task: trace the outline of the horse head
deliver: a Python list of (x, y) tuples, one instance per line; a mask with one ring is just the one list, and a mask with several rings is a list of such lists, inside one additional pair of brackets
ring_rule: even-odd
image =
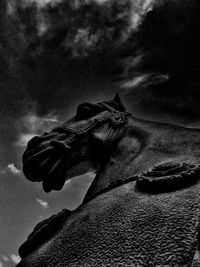
[(125, 123), (125, 119), (128, 114), (125, 109), (118, 95), (116, 95), (112, 101), (103, 102), (95, 104), (87, 103), (80, 104), (77, 109), (76, 115), (60, 126), (55, 128), (51, 132), (32, 138), (29, 142), (23, 156), (23, 170), (25, 175), (29, 180), (42, 182), (43, 188), (46, 193), (52, 190), (61, 190), (66, 180), (78, 175), (80, 175), (92, 168), (98, 168), (99, 163), (105, 156), (105, 152), (119, 137)]

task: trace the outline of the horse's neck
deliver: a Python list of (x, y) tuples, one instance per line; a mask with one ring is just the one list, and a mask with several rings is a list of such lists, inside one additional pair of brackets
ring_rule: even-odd
[(135, 119), (132, 116), (128, 121), (124, 134), (118, 143), (112, 149), (109, 154), (109, 156), (106, 162), (102, 163), (93, 182), (90, 187), (86, 195), (85, 200), (90, 199), (95, 195), (102, 190), (107, 187), (107, 185), (111, 183), (120, 179), (126, 179), (130, 177), (139, 173), (139, 171), (133, 163), (135, 159), (145, 145), (148, 139), (151, 129), (150, 123)]

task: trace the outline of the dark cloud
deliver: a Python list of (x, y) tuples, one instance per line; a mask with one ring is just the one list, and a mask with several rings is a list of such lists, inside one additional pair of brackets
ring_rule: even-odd
[(84, 100), (97, 100), (94, 96), (101, 98), (103, 95), (108, 96), (119, 90), (118, 82), (124, 71), (124, 61), (130, 53), (133, 57), (136, 51), (136, 45), (135, 34), (143, 16), (151, 6), (151, 1), (112, 0), (108, 1), (73, 1), (61, 1), (54, 5), (50, 4), (40, 8), (30, 5), (24, 8), (18, 9), (19, 16), (24, 27), (24, 31), (26, 38), (26, 42), (25, 57), (22, 58), (24, 68), (22, 72), (23, 80), (26, 91), (31, 100), (37, 104), (38, 112), (42, 114), (48, 112), (52, 109), (59, 109), (63, 111), (77, 103)]
[[(191, 0), (183, 4), (181, 0), (173, 1), (134, 1), (130, 0), (120, 1), (113, 0), (107, 1), (76, 1), (59, 1), (40, 7), (33, 4), (18, 6), (18, 21), (23, 29), (22, 35), (26, 43), (20, 47), (25, 52), (18, 55), (20, 69), (17, 82), (13, 80), (15, 84), (20, 84), (18, 90), (15, 85), (15, 102), (6, 94), (13, 105), (9, 110), (16, 110), (24, 99), (26, 104), (22, 104), (25, 111), (32, 109), (26, 105), (34, 102), (35, 112), (41, 115), (57, 110), (58, 115), (72, 114), (77, 104), (83, 101), (98, 101), (104, 98), (110, 98), (117, 90), (125, 94), (124, 98), (133, 112), (141, 116), (145, 115), (147, 105), (149, 114), (164, 117), (172, 117), (172, 122), (177, 117), (184, 117), (186, 121), (199, 115), (196, 107), (199, 101), (199, 36), (199, 5), (197, 1)], [(11, 94), (14, 94), (11, 88)]]
[(136, 114), (142, 115), (146, 113), (146, 106), (148, 105), (148, 114), (157, 114), (175, 117), (186, 116), (188, 120), (200, 114), (196, 108), (199, 102), (199, 41), (199, 12), (200, 6), (196, 0), (192, 0), (185, 2), (178, 0), (174, 1), (150, 0), (137, 1), (127, 0), (111, 0), (107, 1), (81, 0), (55, 1), (41, 7), (31, 2), (22, 0), (15, 3), (10, 9), (2, 4), (1, 42), (0, 51), (2, 59), (2, 74), (0, 84), (2, 93), (1, 102), (1, 112), (10, 116), (21, 116), (33, 110), (40, 116), (56, 111), (62, 118), (73, 113), (76, 105), (83, 101), (98, 101), (104, 98), (109, 98), (117, 91), (121, 91), (125, 100)]
[[(125, 82), (124, 87), (129, 91), (127, 99), (133, 103), (138, 113), (148, 113), (148, 116), (173, 122), (177, 122), (188, 125), (192, 122), (198, 122), (200, 113), (198, 108), (200, 101), (200, 78), (199, 80), (200, 60), (200, 18), (199, 16), (200, 8), (199, 2), (194, 0), (186, 1), (176, 0), (178, 1), (157, 1), (153, 9), (147, 13), (141, 25), (137, 34), (141, 60), (136, 65), (132, 66), (131, 64), (127, 65), (128, 70), (125, 79), (129, 81), (128, 86)], [(138, 84), (134, 84), (135, 78), (143, 77)], [(133, 85), (134, 90), (131, 91), (131, 81)]]

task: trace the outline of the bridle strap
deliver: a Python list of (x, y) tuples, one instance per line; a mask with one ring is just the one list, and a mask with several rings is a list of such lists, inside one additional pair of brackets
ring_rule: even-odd
[[(124, 125), (125, 120), (125, 116), (129, 115), (129, 113), (125, 112), (119, 112), (111, 108), (113, 110), (107, 110), (100, 113), (94, 117), (93, 117), (86, 122), (82, 123), (78, 128), (78, 129), (67, 126), (64, 125), (58, 128), (56, 128), (52, 131), (58, 131), (62, 133), (71, 133), (69, 137), (63, 143), (67, 146), (74, 142), (76, 140), (97, 127), (101, 124), (106, 122), (110, 120), (115, 129), (112, 129), (112, 127), (110, 127), (110, 131), (111, 131), (113, 135), (119, 127), (120, 126)], [(60, 141), (55, 141), (58, 142)]]

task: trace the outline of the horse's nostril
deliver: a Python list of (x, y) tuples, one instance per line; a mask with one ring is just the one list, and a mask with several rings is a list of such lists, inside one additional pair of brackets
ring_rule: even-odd
[(56, 149), (61, 150), (65, 150), (70, 151), (71, 149), (71, 147), (67, 145), (60, 141), (54, 140), (53, 140), (49, 143)]

